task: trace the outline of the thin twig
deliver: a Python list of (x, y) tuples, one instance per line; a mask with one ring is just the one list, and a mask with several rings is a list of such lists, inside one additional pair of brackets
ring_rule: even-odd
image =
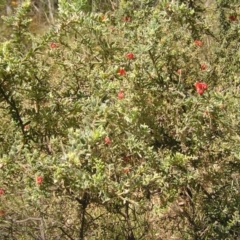
[(64, 234), (71, 240), (75, 240), (61, 227), (58, 228), (64, 233), (62, 234)]

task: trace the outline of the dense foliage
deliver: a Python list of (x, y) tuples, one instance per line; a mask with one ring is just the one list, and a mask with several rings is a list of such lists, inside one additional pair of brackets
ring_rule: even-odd
[(12, 31), (0, 45), (0, 115), (1, 119), (0, 136), (0, 239), (147, 239), (238, 239), (240, 235), (240, 202), (239, 169), (240, 165), (239, 92), (240, 77), (239, 73), (240, 55), (239, 45), (240, 27), (239, 23), (240, 5), (237, 1), (218, 0), (203, 4), (198, 0), (160, 1), (119, 1), (106, 12), (93, 11), (88, 1), (69, 1), (60, 0), (58, 15), (52, 28), (43, 35), (32, 34), (30, 27), (31, 20), (28, 16), (30, 2), (24, 2), (13, 16), (4, 17), (5, 23)]

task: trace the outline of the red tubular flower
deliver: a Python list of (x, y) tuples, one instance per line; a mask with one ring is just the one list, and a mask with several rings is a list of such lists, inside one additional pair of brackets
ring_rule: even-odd
[(131, 52), (129, 53), (127, 53), (126, 56), (129, 60), (131, 60), (135, 58), (134, 54)]
[(230, 17), (229, 15), (229, 20), (232, 21), (236, 21), (237, 19), (237, 17), (233, 15), (231, 15)]
[(52, 42), (51, 44), (50, 42), (50, 48), (54, 49), (59, 47), (60, 46), (56, 43)]
[(177, 72), (179, 75), (183, 72), (182, 71), (181, 69), (178, 69)]
[(37, 176), (36, 179), (36, 183), (40, 185), (40, 183), (41, 185), (43, 181), (43, 177), (39, 176)]
[(125, 168), (123, 169), (124, 173), (129, 173), (130, 171), (130, 169), (129, 168)]
[(207, 111), (206, 109), (203, 114), (205, 116), (207, 116), (209, 113), (208, 109)]
[(130, 22), (131, 20), (132, 19), (128, 16), (124, 16), (123, 19), (124, 22)]
[(199, 40), (195, 40), (194, 42), (196, 46), (202, 46), (203, 44), (203, 42)]
[(5, 213), (5, 211), (4, 210), (0, 210), (0, 216), (4, 215)]
[(5, 193), (4, 189), (0, 189), (0, 195), (3, 195)]
[(198, 94), (202, 95), (204, 92), (208, 87), (208, 85), (206, 83), (202, 82), (196, 82), (194, 85)]
[(118, 71), (119, 74), (121, 75), (125, 75), (126, 73), (124, 69), (125, 68), (120, 68)]
[(29, 130), (29, 124), (28, 124), (24, 126), (24, 130), (26, 131)]
[(206, 64), (201, 64), (201, 69), (204, 70), (208, 67), (207, 66)]
[(106, 145), (110, 145), (111, 142), (109, 137), (105, 137), (104, 141)]
[(121, 89), (121, 91), (119, 91), (118, 96), (119, 99), (123, 99), (124, 97), (124, 93)]

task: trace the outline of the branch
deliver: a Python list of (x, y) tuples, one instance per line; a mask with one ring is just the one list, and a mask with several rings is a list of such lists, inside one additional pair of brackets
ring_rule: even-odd
[[(24, 135), (24, 125), (20, 115), (19, 111), (13, 98), (12, 97), (10, 101), (10, 98), (4, 91), (1, 85), (0, 87), (0, 93), (8, 104), (10, 105), (13, 119), (18, 123), (19, 123), (20, 126), (23, 133)], [(15, 111), (15, 116), (14, 116), (12, 111)]]
[(71, 240), (75, 240), (61, 227), (58, 228), (64, 233), (62, 234), (64, 234)]

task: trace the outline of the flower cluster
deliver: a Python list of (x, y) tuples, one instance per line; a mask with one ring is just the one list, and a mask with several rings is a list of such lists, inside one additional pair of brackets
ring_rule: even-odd
[(206, 70), (207, 66), (206, 64), (201, 64), (201, 70)]
[(125, 68), (120, 68), (118, 71), (119, 74), (122, 75), (126, 75), (126, 73), (124, 69)]
[(131, 17), (127, 16), (124, 16), (123, 19), (124, 22), (130, 22), (131, 21)]
[(109, 137), (105, 137), (104, 141), (106, 145), (110, 145), (111, 142)]
[(230, 21), (236, 21), (237, 19), (237, 17), (233, 15), (230, 15), (229, 18)]
[(182, 70), (180, 69), (178, 69), (177, 72), (180, 76), (182, 74)]
[(208, 85), (206, 83), (202, 82), (196, 82), (194, 85), (198, 94), (202, 95), (204, 92), (208, 87)]
[(135, 58), (134, 54), (131, 52), (129, 53), (127, 53), (126, 56), (129, 60), (131, 60)]
[(122, 90), (118, 92), (118, 97), (119, 99), (123, 99), (124, 97), (124, 92)]
[(43, 181), (43, 177), (39, 176), (37, 176), (36, 179), (36, 183), (40, 185), (40, 183), (41, 185)]
[(125, 168), (123, 169), (124, 173), (129, 173), (131, 170), (129, 168)]
[(203, 44), (203, 42), (199, 40), (195, 40), (194, 43), (196, 46), (202, 46)]
[(59, 47), (60, 46), (56, 43), (52, 42), (53, 43), (50, 43), (49, 47), (50, 45), (50, 48), (54, 49)]

